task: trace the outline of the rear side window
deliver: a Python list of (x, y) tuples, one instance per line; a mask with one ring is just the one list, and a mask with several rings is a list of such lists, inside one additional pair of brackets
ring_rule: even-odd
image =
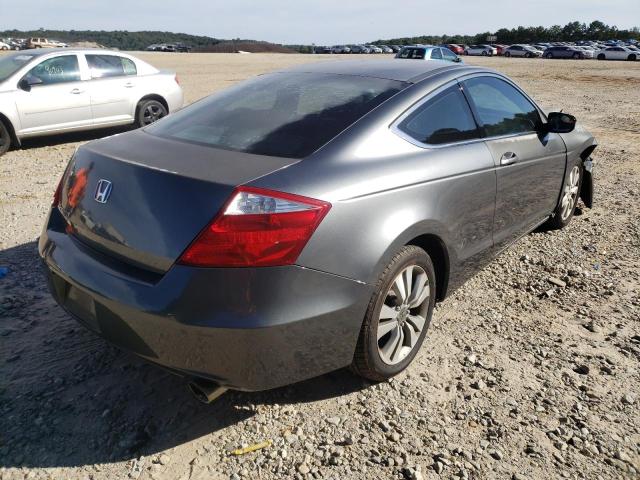
[(480, 138), (480, 133), (478, 129), (466, 100), (457, 85), (455, 85), (438, 94), (419, 107), (400, 123), (398, 127), (401, 131), (422, 143), (434, 145), (456, 142)]
[(42, 62), (35, 67), (27, 74), (40, 79), (43, 85), (80, 81), (80, 73), (77, 55), (66, 55), (49, 59)]
[(436, 49), (432, 49), (430, 58), (435, 59), (442, 59), (442, 54), (440, 49), (438, 48), (434, 48)]
[(476, 111), (487, 136), (496, 136), (531, 132), (535, 131), (540, 123), (540, 116), (535, 106), (513, 86), (504, 81), (494, 77), (476, 77), (463, 82), (465, 90)]
[(137, 72), (135, 64), (133, 61), (127, 58), (114, 55), (86, 55), (87, 62), (91, 71), (91, 78), (104, 78), (131, 75), (136, 75)]
[(457, 56), (456, 54), (447, 49), (442, 49), (441, 51), (445, 60), (452, 61), (456, 61), (458, 57)]
[(262, 155), (295, 158), (306, 157), (322, 146), (360, 118), (408, 85), (402, 82), (361, 76), (303, 73), (277, 73), (263, 75), (200, 101), (173, 114), (162, 121), (147, 127), (146, 131), (155, 135), (232, 150)]

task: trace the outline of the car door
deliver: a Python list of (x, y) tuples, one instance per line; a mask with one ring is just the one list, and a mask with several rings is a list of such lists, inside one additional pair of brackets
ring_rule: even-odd
[(495, 210), (496, 182), (496, 168), (492, 157), (481, 137), (481, 133), (468, 104), (457, 81), (453, 81), (426, 96), (418, 105), (403, 115), (392, 127), (395, 132), (410, 142), (424, 149), (425, 172), (437, 172), (438, 180), (424, 184), (418, 195), (425, 194), (425, 216), (432, 217), (449, 230), (449, 241), (457, 262), (462, 266), (455, 276), (462, 279), (490, 259), (493, 253), (493, 242), (492, 235)]
[(28, 87), (22, 80), (16, 94), (16, 104), (20, 119), (20, 135), (27, 135), (52, 131), (59, 131), (90, 126), (92, 121), (90, 103), (86, 82), (82, 80), (82, 76), (78, 56), (74, 54), (69, 54), (48, 58), (42, 61), (30, 70), (22, 79), (32, 84)]
[(133, 122), (135, 106), (140, 80), (137, 76), (137, 69), (134, 61), (126, 57), (112, 54), (85, 54), (91, 77), (89, 84), (90, 101), (94, 125), (106, 125), (111, 124)]
[(561, 137), (553, 133), (541, 135), (542, 118), (538, 109), (519, 89), (502, 77), (491, 74), (480, 74), (464, 79), (463, 84), (464, 91), (484, 132), (485, 142), (491, 153), (497, 170), (496, 210), (493, 233), (495, 245), (501, 248), (532, 229), (549, 215), (555, 208), (561, 188), (566, 162), (566, 147)]

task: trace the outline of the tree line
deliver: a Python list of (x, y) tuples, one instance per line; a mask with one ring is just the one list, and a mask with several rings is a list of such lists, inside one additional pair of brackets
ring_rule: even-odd
[(506, 44), (563, 41), (600, 40), (611, 40), (615, 39), (624, 40), (640, 40), (640, 29), (636, 27), (629, 29), (619, 29), (615, 26), (610, 26), (599, 20), (595, 20), (588, 24), (576, 21), (568, 23), (564, 26), (556, 25), (549, 27), (538, 26), (532, 27), (502, 28), (494, 32), (484, 32), (473, 35), (446, 35), (436, 36), (428, 35), (412, 37), (405, 37), (380, 40), (371, 43), (377, 44), (406, 45), (419, 43), (424, 44), (439, 44), (444, 43), (469, 44), (486, 43), (488, 36), (493, 35), (497, 37), (496, 42)]

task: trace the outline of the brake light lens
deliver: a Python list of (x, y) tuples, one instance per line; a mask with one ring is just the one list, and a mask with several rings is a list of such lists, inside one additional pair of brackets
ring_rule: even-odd
[(180, 83), (178, 75), (176, 74), (174, 77), (175, 82), (179, 85), (180, 85)]
[(331, 207), (330, 203), (296, 195), (251, 187), (238, 187), (221, 211), (185, 251), (179, 260), (179, 264), (207, 267), (249, 267), (290, 265), (294, 263), (316, 229)]

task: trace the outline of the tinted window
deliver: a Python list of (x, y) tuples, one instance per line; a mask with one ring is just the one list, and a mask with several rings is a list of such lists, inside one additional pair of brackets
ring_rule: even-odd
[(457, 85), (447, 89), (426, 102), (413, 112), (398, 125), (399, 129), (420, 142), (430, 144), (442, 144), (479, 138), (480, 135), (468, 105), (458, 86)]
[(442, 53), (445, 60), (451, 61), (455, 61), (457, 59), (457, 55), (450, 51), (446, 49), (442, 49)]
[(308, 156), (368, 112), (407, 86), (405, 83), (377, 78), (343, 75), (299, 73), (263, 75), (187, 107), (146, 129), (150, 134), (199, 143), (221, 148), (263, 155), (297, 158)]
[(438, 48), (434, 48), (436, 49), (432, 49), (430, 58), (435, 59), (442, 59), (442, 57), (441, 50)]
[(86, 55), (87, 62), (90, 68), (92, 78), (102, 78), (129, 75), (134, 75), (137, 73), (135, 63), (130, 59), (123, 57), (111, 55)]
[(33, 76), (41, 80), (43, 85), (69, 82), (80, 81), (80, 74), (77, 56), (74, 55), (55, 57), (44, 61), (39, 64), (30, 71), (29, 75)]
[(474, 106), (487, 136), (494, 136), (535, 131), (540, 122), (540, 118), (537, 110), (528, 99), (512, 86), (506, 82), (494, 77), (476, 77), (463, 82), (465, 90)]

